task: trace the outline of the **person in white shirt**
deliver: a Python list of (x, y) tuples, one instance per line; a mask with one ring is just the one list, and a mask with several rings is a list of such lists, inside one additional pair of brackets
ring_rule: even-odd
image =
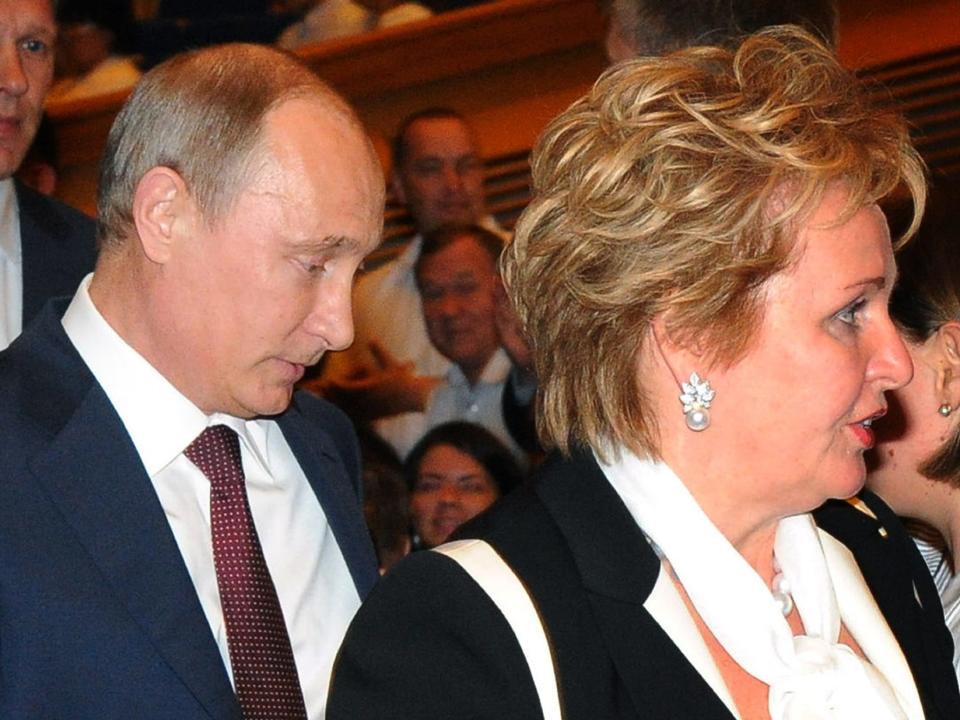
[(356, 268), (380, 238), (384, 188), (377, 156), (352, 108), (294, 57), (259, 45), (228, 45), (177, 56), (148, 72), (120, 113), (108, 137), (98, 198), (100, 250), (97, 266), (69, 302), (52, 303), (0, 360), (0, 624), (0, 716), (162, 719), (269, 717), (282, 704), (292, 718), (322, 719), (334, 655), (350, 619), (377, 578), (376, 561), (360, 508), (360, 471), (356, 438), (346, 417), (323, 400), (292, 393), (305, 368), (351, 341), (350, 289)]
[(461, 114), (447, 108), (430, 108), (410, 115), (401, 122), (394, 143), (392, 186), (398, 199), (407, 205), (418, 231), (396, 259), (359, 277), (354, 291), (356, 335), (354, 343), (346, 352), (331, 353), (323, 369), (323, 393), (362, 420), (375, 420), (374, 429), (394, 446), (410, 448), (422, 436), (425, 404), (432, 390), (449, 369), (451, 362), (435, 349), (428, 338), (414, 272), (424, 233), (448, 224), (480, 224), (495, 232), (500, 232), (485, 206), (482, 162), (473, 132)]
[(0, 160), (0, 350), (10, 344), (50, 298), (73, 293), (82, 277), (92, 269), (95, 259), (93, 222), (83, 214), (36, 192), (14, 178), (35, 137), (42, 115), (44, 101), (53, 77), (55, 44), (58, 30), (55, 18), (55, 7), (51, 0), (0, 0)]
[(131, 90), (142, 74), (134, 57), (130, 53), (134, 51), (132, 37), (134, 23), (129, 3), (112, 0), (99, 0), (93, 3), (86, 0), (73, 0), (66, 4), (60, 17), (60, 34), (58, 40), (58, 78), (48, 94), (46, 103), (48, 110), (62, 112), (65, 105), (97, 96)]
[[(499, 305), (508, 303), (501, 292), (498, 264), (503, 245), (499, 236), (481, 227), (468, 225), (441, 228), (425, 234), (414, 271), (422, 302), (424, 320), (431, 343), (451, 364), (440, 384), (435, 387), (426, 404), (423, 432), (443, 423), (455, 420), (467, 421), (483, 426), (514, 453), (523, 466), (527, 455), (510, 433), (504, 408), (504, 394), (521, 392), (528, 403), (536, 390), (536, 381), (530, 364), (529, 351), (523, 339), (502, 334), (498, 321)], [(398, 453), (404, 457), (411, 448), (399, 446)]]

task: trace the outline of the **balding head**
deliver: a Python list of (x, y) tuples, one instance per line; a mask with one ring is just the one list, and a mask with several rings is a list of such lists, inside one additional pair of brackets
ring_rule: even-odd
[(230, 207), (238, 192), (248, 183), (251, 161), (258, 152), (265, 116), (284, 101), (297, 98), (316, 98), (327, 111), (360, 128), (351, 107), (295, 57), (260, 45), (233, 44), (185, 53), (168, 60), (145, 74), (113, 124), (102, 159), (98, 199), (98, 237), (103, 249), (110, 251), (133, 233), (132, 207), (135, 190), (140, 179), (153, 167), (167, 166), (181, 176), (210, 224), (216, 222)]

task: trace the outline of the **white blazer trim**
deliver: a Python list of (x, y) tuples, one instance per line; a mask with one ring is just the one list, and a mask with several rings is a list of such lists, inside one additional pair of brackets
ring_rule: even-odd
[(529, 667), (541, 704), (544, 720), (562, 720), (562, 713), (552, 653), (540, 617), (524, 585), (508, 565), (489, 544), (481, 540), (461, 540), (445, 544), (433, 549), (457, 562), (482, 588), (502, 613), (516, 636)]
[(655, 585), (643, 606), (715, 693), (724, 703), (731, 714), (737, 720), (742, 719), (727, 685), (722, 676), (705, 642), (701, 633), (668, 572), (661, 561), (661, 568)]

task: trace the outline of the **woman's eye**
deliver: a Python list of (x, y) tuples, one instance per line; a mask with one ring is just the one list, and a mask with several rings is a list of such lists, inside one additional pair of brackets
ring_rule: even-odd
[(860, 316), (860, 312), (865, 304), (865, 300), (861, 298), (852, 303), (836, 314), (836, 318), (842, 322), (854, 326), (859, 325)]

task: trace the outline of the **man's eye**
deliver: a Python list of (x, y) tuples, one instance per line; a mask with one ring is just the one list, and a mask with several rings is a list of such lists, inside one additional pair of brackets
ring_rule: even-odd
[(422, 163), (415, 166), (415, 171), (420, 174), (425, 175), (430, 174), (434, 174), (440, 171), (441, 167), (439, 163)]
[(39, 39), (28, 39), (23, 41), (22, 46), (28, 53), (37, 54), (45, 53), (49, 47), (47, 43)]

